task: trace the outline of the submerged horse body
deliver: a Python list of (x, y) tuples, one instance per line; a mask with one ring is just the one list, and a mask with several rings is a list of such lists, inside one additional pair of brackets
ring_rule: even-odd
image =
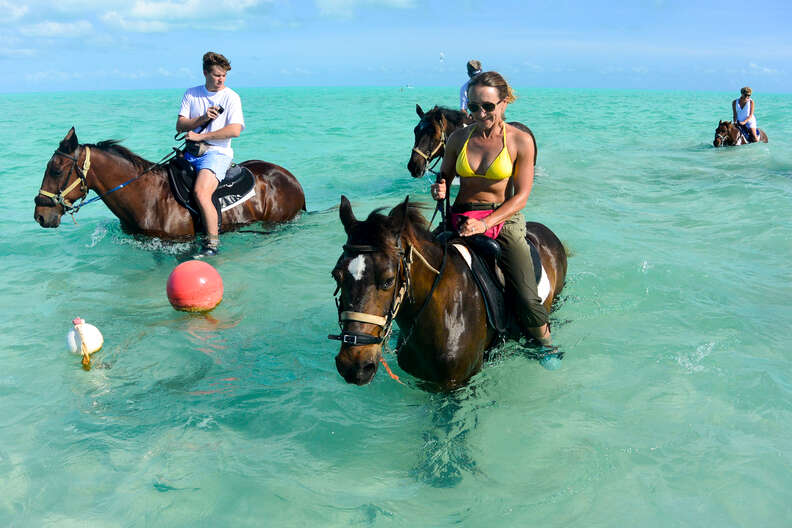
[[(365, 221), (356, 220), (348, 199), (341, 197), (340, 217), (348, 237), (342, 254), (332, 272), (340, 293), (338, 303), (341, 334), (332, 338), (343, 341), (336, 359), (337, 370), (347, 382), (362, 385), (372, 381), (382, 357), (382, 349), (394, 321), (399, 325), (401, 337), (397, 351), (398, 363), (403, 370), (444, 390), (451, 390), (465, 384), (482, 366), (486, 350), (496, 343), (497, 333), (488, 325), (484, 299), (462, 256), (453, 249), (435, 242), (425, 220), (416, 207), (408, 205), (407, 200), (386, 215), (374, 210)], [(550, 291), (544, 303), (548, 312), (564, 284), (567, 266), (565, 249), (556, 236), (542, 224), (527, 222), (528, 238), (535, 243), (550, 283)]]
[[(92, 190), (100, 196), (107, 206), (120, 220), (123, 228), (129, 232), (169, 239), (181, 239), (193, 237), (196, 233), (195, 221), (188, 210), (177, 202), (172, 193), (166, 170), (136, 155), (112, 139), (93, 145), (80, 145), (73, 127), (63, 139), (47, 165), (40, 192), (35, 201), (34, 219), (43, 227), (58, 227), (62, 216), (79, 208), (75, 204)], [(292, 219), (305, 209), (304, 193), (297, 179), (284, 168), (260, 160), (250, 160), (239, 164), (249, 169), (255, 177), (254, 196), (240, 205), (222, 213), (222, 225), (225, 232), (254, 222), (282, 222)]]
[[(714, 147), (731, 146), (737, 146), (752, 143), (740, 129), (737, 125), (729, 121), (719, 121), (719, 125), (716, 129), (713, 143)], [(768, 138), (763, 129), (757, 128), (757, 134), (759, 138), (759, 142), (768, 143)]]
[[(420, 105), (416, 105), (416, 112), (421, 119), (414, 129), (415, 141), (407, 167), (413, 177), (422, 177), (429, 168), (429, 164), (433, 161), (443, 157), (445, 153), (445, 144), (447, 139), (453, 131), (460, 127), (470, 124), (469, 116), (465, 112), (437, 106), (428, 111), (424, 112)], [(534, 152), (538, 153), (534, 136), (531, 130), (520, 122), (509, 122), (509, 124), (529, 133), (534, 140)], [(536, 154), (533, 161), (536, 165)]]

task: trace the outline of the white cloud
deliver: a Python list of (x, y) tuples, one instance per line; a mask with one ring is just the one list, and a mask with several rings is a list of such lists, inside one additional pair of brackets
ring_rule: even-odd
[(224, 18), (227, 14), (238, 14), (258, 5), (261, 0), (195, 0), (173, 1), (153, 1), (137, 0), (128, 11), (128, 15), (135, 18), (150, 19), (156, 19), (171, 18), (177, 20), (185, 18), (215, 20)]
[(72, 22), (62, 22), (44, 21), (36, 24), (20, 27), (19, 31), (22, 35), (30, 37), (61, 38), (69, 38), (82, 37), (93, 28), (92, 24), (86, 20), (80, 20)]
[(82, 78), (83, 74), (75, 72), (51, 71), (40, 71), (38, 72), (29, 73), (25, 75), (25, 79), (30, 82), (55, 81), (63, 82)]
[(157, 69), (157, 74), (164, 77), (186, 77), (190, 78), (194, 77), (194, 72), (185, 67), (180, 68), (176, 71), (172, 71), (162, 67)]
[(138, 0), (136, 2), (118, 7), (101, 15), (101, 19), (108, 25), (132, 32), (146, 33), (165, 32), (175, 27), (184, 26), (187, 20), (200, 22), (204, 28), (220, 31), (232, 31), (244, 25), (245, 21), (239, 17), (250, 9), (270, 0), (172, 0), (168, 1)]
[(749, 65), (749, 70), (753, 73), (758, 73), (774, 75), (780, 73), (779, 70), (766, 67), (757, 64), (752, 61)]
[(351, 17), (358, 7), (369, 6), (380, 6), (405, 9), (415, 7), (415, 0), (316, 0), (316, 5), (322, 15), (332, 16)]
[(300, 67), (295, 67), (291, 69), (282, 68), (280, 71), (281, 74), (285, 76), (310, 76), (314, 75), (314, 72)]
[(4, 23), (15, 22), (24, 16), (28, 11), (28, 7), (25, 5), (20, 5), (9, 2), (5, 0), (0, 0), (0, 12), (4, 14), (0, 19), (0, 23)]
[(36, 50), (28, 48), (12, 48), (0, 47), (0, 57), (6, 57), (4, 58), (14, 59), (22, 57), (30, 57), (36, 55)]
[(109, 25), (118, 27), (124, 30), (134, 32), (147, 33), (166, 32), (169, 28), (168, 24), (164, 22), (156, 20), (135, 20), (114, 11), (103, 14), (101, 19)]

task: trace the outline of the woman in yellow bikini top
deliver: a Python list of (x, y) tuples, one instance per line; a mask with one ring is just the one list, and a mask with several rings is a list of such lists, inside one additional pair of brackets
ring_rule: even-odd
[(451, 215), (451, 224), (463, 237), (482, 233), (498, 241), (501, 248), (500, 262), (505, 275), (507, 290), (512, 292), (518, 321), (524, 333), (533, 337), (545, 346), (552, 346), (547, 314), (538, 294), (530, 249), (526, 240), (526, 223), (521, 211), (525, 206), (533, 184), (535, 152), (533, 136), (504, 122), (504, 113), (507, 105), (514, 100), (514, 95), (504, 78), (496, 72), (484, 72), (473, 77), (468, 84), (468, 108), (475, 125), (455, 130), (448, 139), (438, 181), (431, 188), (432, 196), (437, 200), (444, 199), (447, 192), (446, 182), (451, 183), (456, 176), (460, 176), (460, 186)]
[(448, 139), (438, 182), (432, 186), (432, 194), (435, 199), (444, 199), (446, 194), (446, 182), (450, 182), (458, 175), (460, 179), (460, 187), (454, 205), (451, 223), (462, 237), (482, 233), (493, 238), (497, 237), (504, 222), (522, 209), (526, 204), (533, 182), (533, 163), (535, 152), (533, 136), (506, 123), (504, 115), (507, 105), (515, 99), (510, 87), (498, 72), (485, 72), (472, 77), (468, 89), (469, 102), (468, 109), (474, 122), (470, 127), (457, 129)]

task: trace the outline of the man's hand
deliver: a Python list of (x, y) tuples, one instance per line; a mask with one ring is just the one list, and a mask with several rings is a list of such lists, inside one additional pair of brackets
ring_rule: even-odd
[(204, 140), (204, 138), (205, 134), (200, 134), (193, 131), (188, 131), (185, 136), (185, 139), (190, 141), (199, 142)]
[(206, 114), (204, 116), (208, 118), (207, 122), (215, 119), (216, 118), (220, 115), (219, 108), (215, 106), (210, 106), (207, 110)]

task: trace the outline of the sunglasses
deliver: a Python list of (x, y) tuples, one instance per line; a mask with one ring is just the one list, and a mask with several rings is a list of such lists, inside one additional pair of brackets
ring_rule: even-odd
[(489, 113), (495, 110), (497, 103), (488, 102), (484, 102), (480, 104), (473, 102), (469, 102), (467, 106), (468, 110), (472, 113), (475, 113), (482, 109), (486, 112)]

